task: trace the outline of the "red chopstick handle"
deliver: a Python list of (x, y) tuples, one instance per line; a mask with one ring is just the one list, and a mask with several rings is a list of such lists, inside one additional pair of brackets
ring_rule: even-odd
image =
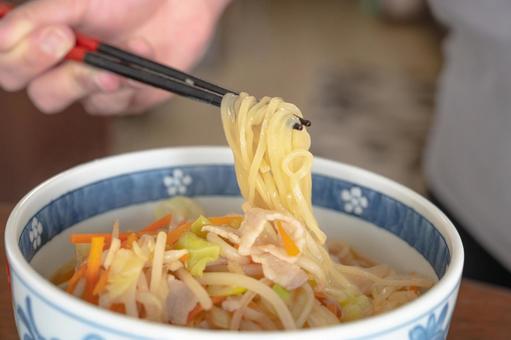
[(89, 51), (82, 47), (78, 47), (78, 46), (72, 48), (65, 57), (66, 60), (70, 60), (82, 62)]
[(100, 46), (100, 42), (97, 40), (93, 38), (84, 35), (78, 32), (75, 32), (76, 40), (76, 45), (80, 47), (82, 47), (88, 50), (89, 51), (97, 51), (98, 47)]
[(4, 2), (0, 2), (0, 18), (1, 18), (7, 14), (13, 7), (13, 6), (9, 4)]

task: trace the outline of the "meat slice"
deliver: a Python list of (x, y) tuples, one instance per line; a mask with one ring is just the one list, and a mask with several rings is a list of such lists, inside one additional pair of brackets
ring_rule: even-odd
[[(270, 222), (281, 221), (282, 226), (300, 251), (302, 252), (305, 245), (306, 232), (304, 226), (297, 220), (285, 214), (278, 212), (270, 211), (258, 208), (251, 208), (246, 211), (244, 219), (240, 227), (239, 232), (241, 236), (238, 250), (241, 255), (250, 255), (254, 253), (267, 252), (271, 249), (271, 252), (276, 256), (285, 261), (295, 261), (294, 258), (287, 255), (278, 243), (278, 238), (272, 237), (272, 232), (267, 229), (272, 229)], [(263, 248), (255, 251), (253, 248), (260, 246), (266, 246), (272, 244), (275, 248)], [(280, 252), (276, 248), (281, 248)]]
[(252, 258), (254, 262), (261, 263), (265, 277), (289, 290), (295, 289), (303, 285), (308, 279), (308, 275), (299, 267), (295, 264), (283, 261), (271, 254), (264, 254), (262, 255), (253, 255)]
[(190, 290), (186, 284), (181, 281), (176, 279), (171, 279), (173, 280), (169, 280), (169, 293), (167, 297), (166, 304), (168, 318), (171, 323), (177, 325), (186, 325), (188, 317), (189, 312), (197, 305), (198, 301), (194, 293)]

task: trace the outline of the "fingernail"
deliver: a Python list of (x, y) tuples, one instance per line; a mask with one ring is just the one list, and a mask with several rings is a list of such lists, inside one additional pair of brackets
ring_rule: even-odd
[(40, 42), (40, 46), (41, 50), (50, 55), (52, 55), (58, 58), (63, 57), (69, 50), (72, 46), (72, 42), (67, 34), (58, 29), (50, 28), (45, 30), (42, 34)]
[(16, 20), (14, 21), (5, 19), (0, 21), (0, 50), (7, 50), (11, 48), (19, 42), (19, 41), (33, 30), (33, 25), (29, 21), (25, 20)]

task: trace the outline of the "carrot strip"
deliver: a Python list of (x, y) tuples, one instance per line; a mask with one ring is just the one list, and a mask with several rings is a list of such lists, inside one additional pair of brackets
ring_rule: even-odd
[(298, 255), (300, 251), (294, 242), (288, 234), (283, 227), (281, 222), (276, 220), (276, 224), (277, 228), (282, 240), (284, 248), (289, 256), (294, 256)]
[(174, 245), (183, 234), (191, 227), (191, 223), (187, 222), (184, 222), (178, 226), (173, 230), (167, 233), (167, 240), (166, 242), (168, 246), (170, 246)]
[(123, 303), (114, 303), (116, 304), (112, 304), (109, 309), (112, 311), (117, 313), (124, 314), (126, 313), (125, 306)]
[(414, 293), (418, 295), (420, 295), (420, 291), (421, 292), (419, 288), (420, 287), (414, 286), (410, 286), (408, 289), (408, 290), (413, 292)]
[(75, 271), (71, 278), (69, 279), (66, 291), (67, 292), (71, 294), (74, 292), (79, 281), (84, 275), (86, 270), (86, 266), (82, 265), (79, 269)]
[[(111, 233), (95, 233), (93, 234), (72, 234), (70, 237), (70, 242), (73, 244), (84, 244), (91, 243), (93, 237), (105, 237), (105, 246), (108, 246), (110, 244), (112, 237)], [(145, 234), (156, 234), (156, 230), (151, 232), (143, 232), (145, 233), (137, 232), (125, 232), (119, 233), (119, 239), (124, 242), (127, 241), (130, 234), (134, 234), (138, 236)]]
[(106, 288), (108, 282), (108, 278), (109, 270), (106, 270), (102, 269), (98, 280), (93, 290), (92, 295), (97, 296), (99, 296)]
[[(188, 324), (200, 314), (203, 310), (202, 306), (198, 303), (197, 304), (189, 313), (187, 321)], [(224, 296), (213, 296), (215, 297), (211, 297), (211, 299), (214, 305), (216, 305), (224, 301), (226, 297)]]
[[(92, 233), (90, 234), (72, 234), (70, 237), (70, 242), (74, 244), (83, 243), (91, 243), (92, 239), (95, 237), (103, 237), (105, 241), (107, 244), (111, 242), (112, 237), (111, 233)], [(122, 241), (126, 240), (129, 234), (130, 233), (119, 233), (119, 239)]]
[(214, 305), (216, 305), (224, 301), (227, 298), (224, 296), (213, 296), (215, 297), (211, 297), (211, 299)]
[(335, 302), (328, 300), (321, 301), (325, 307), (337, 317), (340, 318), (342, 317), (342, 311), (339, 305)]
[(145, 309), (144, 305), (138, 302), (137, 303), (137, 307), (139, 315), (139, 318), (144, 319), (147, 315), (146, 309)]
[[(72, 234), (70, 237), (70, 242), (74, 244), (83, 243), (91, 243), (93, 237), (104, 237), (106, 244), (110, 243), (112, 239), (112, 233), (86, 233), (84, 234)], [(137, 237), (143, 234), (154, 233), (160, 229), (169, 225), (172, 219), (172, 214), (168, 214), (163, 217), (155, 221), (137, 232), (136, 233)], [(118, 234), (121, 241), (126, 241), (128, 237), (133, 233), (130, 232), (122, 232)]]
[(324, 299), (328, 298), (326, 294), (324, 292), (320, 291), (315, 291), (314, 293), (315, 297), (321, 300)]
[(93, 237), (91, 241), (91, 246), (87, 261), (85, 276), (86, 280), (86, 287), (83, 296), (84, 299), (90, 302), (94, 303), (95, 299), (92, 293), (95, 285), (98, 279), (100, 272), (101, 262), (102, 258), (103, 248), (105, 241), (105, 237)]
[(203, 310), (203, 309), (200, 304), (198, 304), (189, 312), (188, 316), (187, 323), (191, 323), (191, 321), (197, 317)]
[(105, 238), (103, 237), (93, 237), (91, 241), (91, 246), (87, 261), (86, 277), (88, 281), (92, 281), (97, 278), (101, 264), (101, 260)]
[(228, 225), (236, 227), (239, 227), (241, 223), (243, 220), (243, 216), (239, 215), (227, 215), (225, 216), (224, 216), (207, 217), (211, 224), (218, 225)]
[(161, 218), (148, 225), (142, 229), (137, 233), (143, 233), (154, 232), (165, 227), (169, 226), (172, 220), (172, 215), (170, 214), (166, 214)]
[(184, 255), (179, 258), (180, 263), (181, 261), (185, 266), (187, 263), (189, 258), (189, 254), (186, 254)]

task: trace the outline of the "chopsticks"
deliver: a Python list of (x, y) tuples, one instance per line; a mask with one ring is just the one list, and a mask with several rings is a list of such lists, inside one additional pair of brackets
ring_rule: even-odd
[[(72, 60), (82, 62), (89, 65), (112, 72), (125, 77), (192, 99), (200, 101), (217, 106), (220, 106), (224, 94), (232, 92), (194, 77), (189, 76), (182, 72), (172, 68), (158, 64), (147, 59), (125, 52), (126, 58), (119, 58), (120, 53), (116, 56), (111, 56), (110, 54), (91, 51), (84, 47), (78, 45), (71, 50), (66, 57), (67, 60)], [(115, 47), (101, 43), (99, 46), (110, 48)], [(136, 58), (140, 59), (140, 62), (125, 61), (128, 59), (135, 61)], [(161, 72), (165, 68), (165, 73)]]
[[(238, 93), (208, 82), (171, 67), (156, 62), (118, 48), (82, 34), (75, 32), (76, 40), (75, 46), (70, 50), (64, 59), (81, 62), (122, 76), (131, 79), (192, 99), (220, 107), (224, 94), (231, 93)], [(0, 19), (13, 9), (12, 5), (0, 1)], [(293, 129), (302, 130), (304, 126), (310, 126), (311, 122), (298, 116), (299, 122), (293, 125)]]
[[(153, 61), (115, 47), (79, 33), (75, 33), (76, 37), (76, 44), (65, 57), (66, 60), (72, 60), (80, 62), (115, 73), (122, 76), (183, 96), (217, 106), (220, 106), (223, 96), (227, 93), (236, 93), (173, 68)], [(4, 2), (0, 2), (0, 19), (8, 13), (14, 7), (9, 4)]]

